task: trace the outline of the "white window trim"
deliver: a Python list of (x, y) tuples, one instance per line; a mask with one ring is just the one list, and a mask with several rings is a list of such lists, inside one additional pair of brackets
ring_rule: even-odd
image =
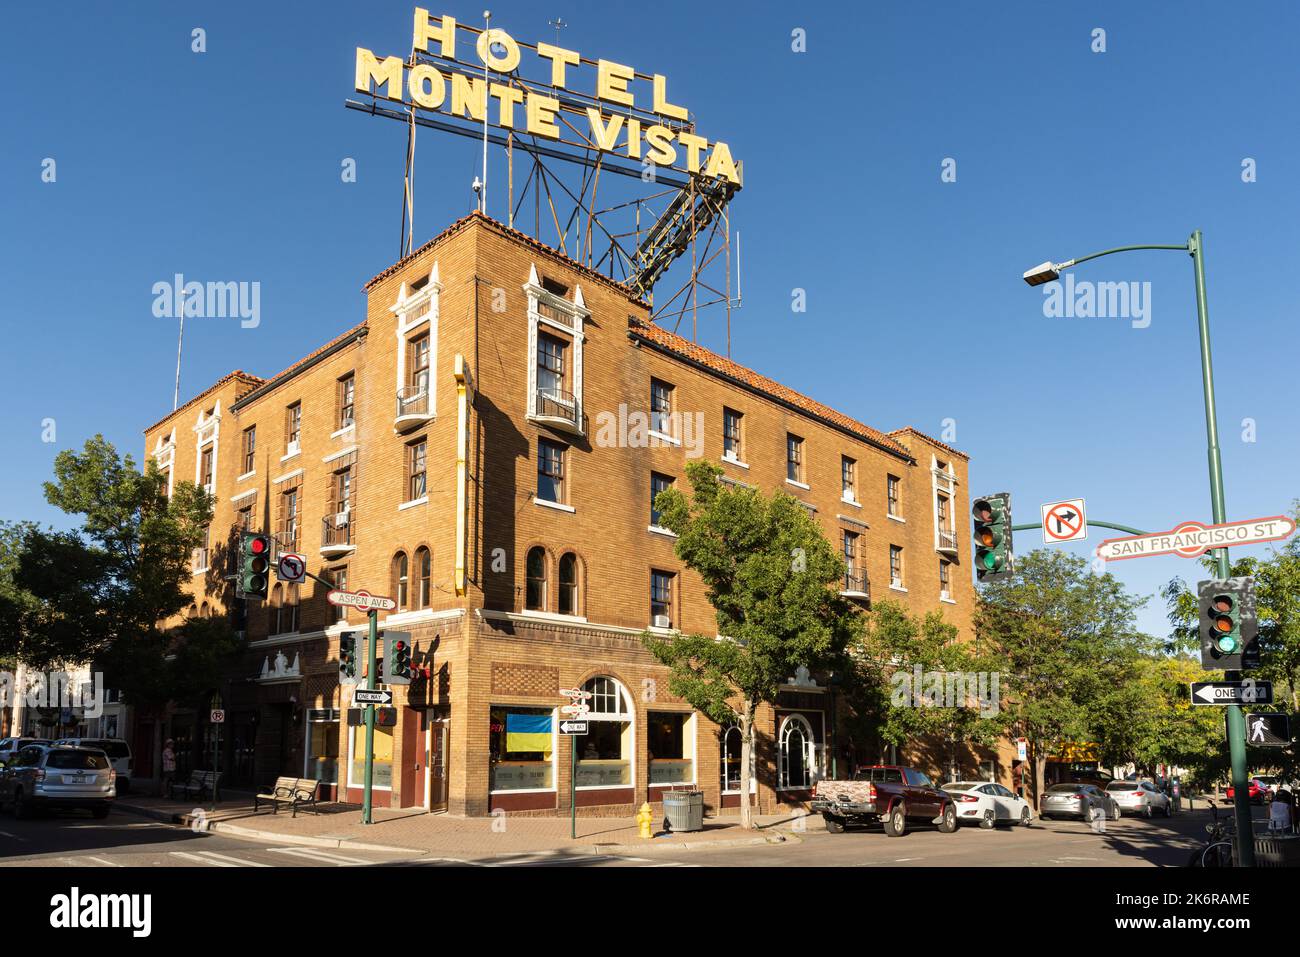
[(694, 710), (689, 711), (668, 709), (669, 708), (652, 709), (652, 701), (646, 708), (648, 725), (650, 714), (683, 714), (687, 715), (683, 730), (683, 751), (689, 751), (689, 756), (678, 759), (663, 759), (667, 760), (691, 760), (691, 774), (689, 780), (660, 783), (649, 783), (649, 774), (653, 761), (647, 756), (647, 788), (669, 788), (698, 785), (699, 769), (697, 714)]
[[(620, 681), (607, 674), (600, 674), (592, 677), (602, 677), (611, 681), (619, 691), (623, 702), (631, 711), (618, 713), (590, 712), (583, 719), (590, 721), (617, 722), (626, 722), (629, 726), (631, 743), (630, 754), (627, 758), (629, 769), (630, 783), (613, 785), (578, 785), (574, 782), (575, 789), (581, 791), (634, 790), (637, 786), (637, 769), (638, 733), (635, 704), (630, 692)], [(581, 758), (576, 763), (581, 765)]]
[(537, 505), (569, 513), (576, 513), (576, 509), (572, 506), (547, 500), (534, 496), (533, 503)]
[(333, 432), (330, 436), (331, 439), (340, 437), (347, 433), (355, 431), (355, 420), (353, 423), (348, 425)]
[(304, 474), (304, 468), (299, 468), (289, 472), (285, 473), (277, 477), (272, 479), (272, 484), (278, 484), (293, 478), (300, 476)]
[[(750, 795), (757, 794), (757, 782), (758, 776), (756, 772), (757, 754), (757, 740), (755, 740), (750, 756)], [(723, 738), (719, 753), (720, 759), (724, 759), (726, 752), (726, 735), (730, 728), (735, 727), (739, 733), (739, 725), (730, 725), (723, 729)], [(738, 795), (742, 793), (742, 788), (722, 788), (719, 793), (725, 795), (730, 794)], [(743, 750), (743, 735), (741, 745)]]
[(299, 447), (295, 451), (286, 453), (286, 454), (280, 457), (280, 462), (283, 463), (301, 454), (301, 440), (299, 440), (298, 445)]
[(405, 501), (397, 506), (398, 511), (401, 511), (423, 505), (428, 502), (428, 496), (426, 495), (417, 499)]
[(892, 590), (904, 593), (908, 592), (907, 588), (901, 585), (895, 584), (894, 580), (891, 580), (889, 587)]
[(672, 436), (672, 435), (655, 430), (648, 431), (648, 437), (656, 440), (662, 443), (677, 447), (680, 447), (682, 444), (681, 440)]
[(956, 600), (950, 597), (946, 597), (941, 593), (940, 597), (940, 601), (944, 603), (956, 605), (957, 604)]
[(724, 453), (720, 460), (724, 463), (728, 464), (748, 470), (750, 467), (748, 463), (744, 462), (737, 458), (731, 457)]
[(668, 537), (674, 538), (674, 539), (679, 537), (676, 533), (664, 527), (655, 525), (650, 525), (646, 528), (648, 532)]
[(174, 466), (175, 454), (175, 426), (166, 437), (160, 433), (153, 452), (155, 463), (159, 469), (166, 469), (168, 478), (167, 487), (167, 495), (170, 500), (172, 495), (175, 470)]
[[(932, 491), (932, 508), (934, 547), (937, 552), (940, 548), (939, 498), (944, 495), (948, 500), (950, 523), (954, 520), (953, 510), (955, 505), (958, 480), (950, 465), (945, 469), (940, 469), (937, 456), (931, 454)], [(950, 527), (949, 531), (955, 533), (955, 527)]]
[(584, 616), (562, 614), (529, 609), (525, 609), (516, 613), (528, 618), (558, 623), (588, 623), (588, 619)]
[[(583, 352), (585, 322), (590, 317), (580, 285), (575, 286), (573, 302), (542, 288), (535, 264), (530, 263), (528, 281), (521, 287), (527, 298), (528, 335), (526, 416), (530, 419), (538, 418), (536, 397), (537, 389), (537, 355), (539, 327), (546, 326), (571, 336), (573, 353), (571, 390), (577, 410), (576, 427), (580, 434), (585, 434), (582, 414), (583, 402)], [(540, 315), (537, 306), (543, 302), (570, 320), (570, 326)]]
[[(434, 386), (437, 363), (441, 284), (439, 280), (439, 264), (434, 262), (425, 285), (419, 292), (410, 293), (405, 282), (400, 286), (396, 301), (389, 309), (396, 317), (396, 378), (394, 396), (406, 387), (407, 340), (410, 333), (428, 324), (429, 350), (428, 419), (436, 417), (436, 390)], [(429, 311), (417, 319), (408, 321), (408, 315), (423, 306), (428, 301)]]
[(785, 483), (806, 491), (811, 489), (810, 485), (803, 482), (786, 478)]
[(241, 482), (251, 479), (256, 476), (256, 469), (237, 476), (236, 481)]
[(906, 524), (906, 520), (904, 518), (892, 513), (887, 513), (887, 517), (890, 519), (900, 523)]
[(357, 451), (358, 447), (355, 443), (343, 449), (325, 456), (321, 459), (324, 464), (338, 459), (353, 453)]
[[(817, 740), (810, 722), (804, 713), (785, 713), (780, 724), (777, 735), (777, 791), (799, 791), (810, 790), (821, 777), (818, 761)], [(810, 772), (810, 784), (795, 786), (784, 785), (780, 782), (785, 775), (784, 766), (785, 765), (783, 740), (787, 726), (792, 723), (802, 724), (807, 733), (807, 741), (809, 752), (806, 756)], [(825, 721), (823, 714), (823, 731)]]
[(848, 497), (843, 495), (841, 497), (841, 502), (856, 508), (862, 508), (862, 503), (852, 497)]
[(233, 503), (238, 502), (246, 498), (256, 495), (258, 490), (255, 488), (240, 493), (231, 497), (230, 501)]
[[(207, 491), (211, 496), (216, 494), (217, 477), (219, 472), (219, 442), (221, 418), (221, 406), (219, 398), (215, 403), (210, 417), (201, 409), (193, 427), (196, 437), (195, 484)], [(210, 486), (204, 486), (201, 481), (202, 458), (205, 448), (211, 445), (212, 463), (212, 482)]]

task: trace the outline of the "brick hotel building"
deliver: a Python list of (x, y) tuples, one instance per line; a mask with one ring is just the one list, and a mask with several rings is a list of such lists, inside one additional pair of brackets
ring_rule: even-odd
[[(619, 284), (476, 212), (368, 282), (366, 319), (269, 380), (234, 371), (145, 431), (147, 454), (174, 480), (193, 478), (217, 499), (208, 547), (195, 554), (192, 615), (235, 615), (228, 544), (239, 527), (267, 531), (339, 588), (391, 595), (399, 605), (379, 625), (412, 634), (420, 678), (395, 692), (398, 724), (376, 733), (376, 803), (480, 815), (496, 810), (545, 814), (568, 812), (571, 745), (577, 741), (577, 802), (583, 813), (625, 814), (673, 786), (697, 785), (714, 811), (738, 804), (739, 732), (715, 725), (668, 692), (667, 672), (642, 647), (646, 628), (716, 631), (703, 585), (675, 556), (673, 535), (656, 525), (652, 494), (683, 477), (689, 454), (721, 463), (728, 482), (790, 493), (806, 506), (846, 558), (845, 592), (864, 606), (887, 595), (918, 614), (938, 608), (968, 636), (976, 597), (956, 529), (968, 513), (967, 456), (910, 428), (883, 434), (649, 322), (649, 308)], [(253, 786), (283, 773), (323, 779), (326, 796), (359, 801), (364, 729), (347, 726), (348, 691), (338, 684), (339, 634), (366, 622), (327, 603), (323, 586), (274, 583), (267, 603), (249, 602), (246, 655), (223, 688), (222, 767), (231, 786)], [(803, 801), (837, 754), (843, 771), (847, 744), (834, 740), (833, 689), (800, 668), (774, 708), (760, 712), (756, 797), (762, 811)], [(137, 762), (168, 734), (186, 761), (212, 754), (207, 713), (177, 710), (154, 722), (136, 719)], [(575, 738), (558, 734), (560, 688), (592, 691), (589, 735)], [(639, 411), (649, 424), (648, 441), (608, 439), (600, 424), (635, 422)], [(1006, 754), (973, 756), (963, 769), (1008, 779)]]

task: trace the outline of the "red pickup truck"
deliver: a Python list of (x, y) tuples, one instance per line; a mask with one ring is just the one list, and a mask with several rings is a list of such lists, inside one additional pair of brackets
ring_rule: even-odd
[(878, 765), (858, 768), (851, 780), (825, 780), (816, 782), (810, 809), (823, 815), (828, 833), (841, 833), (851, 824), (883, 823), (886, 835), (897, 838), (905, 833), (908, 820), (935, 823), (943, 833), (955, 833), (959, 827), (954, 803), (947, 793), (935, 787), (924, 773), (911, 767)]

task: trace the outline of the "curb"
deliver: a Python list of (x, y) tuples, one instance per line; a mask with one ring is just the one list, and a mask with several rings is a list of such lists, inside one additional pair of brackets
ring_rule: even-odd
[[(438, 854), (438, 849), (364, 843), (347, 838), (318, 837), (263, 830), (217, 820), (207, 822), (203, 830), (262, 842), (339, 849), (349, 848), (380, 852), (410, 854)], [(680, 851), (697, 851), (718, 848), (803, 843), (795, 834), (773, 830), (757, 837), (655, 844), (601, 843), (579, 843), (546, 849), (558, 851), (578, 849), (586, 853), (668, 853)], [(180, 813), (120, 803), (115, 806), (119, 810), (178, 826), (192, 827), (189, 812)]]

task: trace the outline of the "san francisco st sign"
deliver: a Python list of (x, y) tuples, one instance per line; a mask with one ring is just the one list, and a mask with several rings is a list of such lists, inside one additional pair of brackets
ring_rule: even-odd
[(1212, 525), (1207, 525), (1194, 521), (1185, 522), (1171, 531), (1127, 537), (1107, 539), (1100, 543), (1096, 550), (1097, 555), (1107, 561), (1172, 554), (1187, 558), (1195, 558), (1212, 549), (1254, 544), (1288, 538), (1296, 531), (1296, 524), (1291, 518), (1278, 516)]

